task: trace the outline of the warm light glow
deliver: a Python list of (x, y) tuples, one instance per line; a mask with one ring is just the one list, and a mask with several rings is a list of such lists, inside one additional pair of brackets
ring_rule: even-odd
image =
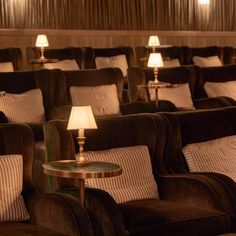
[(36, 45), (35, 43), (36, 47), (48, 47), (49, 45), (48, 40), (46, 35), (38, 35), (36, 41)]
[(155, 67), (153, 68), (157, 67), (161, 67), (163, 66), (163, 62), (162, 57), (160, 53), (150, 53), (148, 61), (148, 67)]
[(198, 0), (199, 4), (204, 5), (209, 5), (210, 1), (211, 0)]
[(92, 111), (91, 106), (73, 106), (71, 112), (67, 128), (68, 130), (79, 129), (97, 129), (97, 127), (94, 116)]
[(149, 37), (148, 46), (152, 47), (156, 47), (160, 45), (160, 44), (158, 36), (152, 35), (150, 36)]

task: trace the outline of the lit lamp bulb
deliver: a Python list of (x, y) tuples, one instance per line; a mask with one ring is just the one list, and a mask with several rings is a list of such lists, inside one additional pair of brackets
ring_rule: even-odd
[(149, 35), (148, 46), (151, 47), (152, 47), (153, 52), (155, 52), (155, 48), (159, 46), (160, 46), (160, 42), (158, 36), (152, 35), (150, 37)]
[(85, 142), (84, 129), (97, 129), (97, 127), (94, 116), (92, 111), (91, 106), (73, 106), (71, 112), (68, 123), (67, 130), (71, 130), (78, 129), (78, 138), (77, 136), (79, 147), (79, 152), (76, 156), (76, 164), (79, 165), (85, 165), (89, 164), (89, 160), (88, 162), (83, 155), (84, 146)]
[(162, 57), (160, 53), (150, 53), (148, 61), (148, 67), (150, 67), (154, 68), (154, 83), (158, 84), (156, 83), (160, 82), (158, 80), (158, 67), (163, 67), (163, 62)]
[(43, 60), (41, 61), (45, 60), (44, 53), (44, 48), (49, 46), (48, 40), (46, 35), (41, 35), (43, 34), (39, 35), (38, 34), (35, 45), (36, 47), (40, 47), (41, 53), (40, 60)]
[(210, 1), (211, 0), (198, 0), (199, 4), (202, 5), (209, 5)]

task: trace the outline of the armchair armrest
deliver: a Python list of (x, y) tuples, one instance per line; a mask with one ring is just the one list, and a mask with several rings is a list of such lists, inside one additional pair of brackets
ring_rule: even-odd
[(222, 97), (205, 98), (200, 99), (196, 99), (192, 102), (194, 102), (194, 106), (198, 109), (207, 109), (223, 107), (232, 106), (236, 105), (236, 101), (233, 99), (229, 97), (221, 96)]
[(149, 102), (141, 101), (128, 103), (124, 103), (120, 105), (121, 112), (124, 116), (125, 115), (140, 113), (154, 113), (160, 111), (177, 111), (177, 109), (175, 105), (169, 101), (165, 100), (159, 100), (158, 103), (158, 111), (156, 107), (155, 102)]
[[(125, 224), (124, 226), (123, 218), (120, 211), (119, 206), (110, 195), (106, 192), (100, 189), (86, 188), (85, 193), (85, 207), (87, 211), (93, 226), (96, 235), (105, 235), (122, 236), (126, 236), (128, 235), (125, 229)], [(59, 190), (65, 193), (70, 194), (79, 199), (79, 190), (75, 188), (68, 188), (64, 187)]]
[(161, 199), (170, 201), (179, 202), (195, 205), (201, 205), (202, 207), (211, 208), (227, 212), (232, 214), (234, 210), (233, 204), (231, 199), (227, 193), (222, 185), (215, 179), (208, 176), (204, 174), (180, 174), (160, 176), (160, 178), (158, 182), (158, 186)]
[(31, 223), (39, 226), (44, 227), (57, 232), (62, 233), (69, 235), (88, 236), (93, 236), (94, 234), (93, 228), (88, 216), (85, 210), (77, 200), (73, 197), (65, 194), (57, 193), (37, 193), (29, 196), (26, 202), (30, 216)]

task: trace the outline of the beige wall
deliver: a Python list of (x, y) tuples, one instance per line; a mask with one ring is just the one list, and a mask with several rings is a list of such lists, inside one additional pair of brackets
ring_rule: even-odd
[(211, 45), (228, 46), (236, 47), (236, 32), (207, 32), (185, 31), (105, 31), (101, 30), (97, 31), (91, 30), (6, 30), (0, 29), (0, 36), (1, 48), (10, 47), (19, 47), (22, 49), (24, 65), (24, 69), (28, 69), (28, 66), (26, 62), (26, 47), (30, 46), (34, 46), (37, 34), (44, 33), (42, 34), (47, 34), (49, 42), (51, 48), (58, 48), (70, 46), (75, 46), (82, 47), (84, 46), (101, 47), (132, 46), (133, 47), (146, 45), (149, 35), (154, 34), (159, 36), (161, 44), (172, 45), (185, 45), (189, 46), (202, 47)]

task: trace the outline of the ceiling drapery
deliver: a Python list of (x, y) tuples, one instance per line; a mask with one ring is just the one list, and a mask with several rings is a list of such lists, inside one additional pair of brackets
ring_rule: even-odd
[(177, 30), (230, 31), (236, 31), (235, 17), (236, 15), (236, 0), (210, 0), (210, 6), (200, 6), (196, 0), (0, 0), (0, 28), (37, 29), (72, 29), (115, 30)]

